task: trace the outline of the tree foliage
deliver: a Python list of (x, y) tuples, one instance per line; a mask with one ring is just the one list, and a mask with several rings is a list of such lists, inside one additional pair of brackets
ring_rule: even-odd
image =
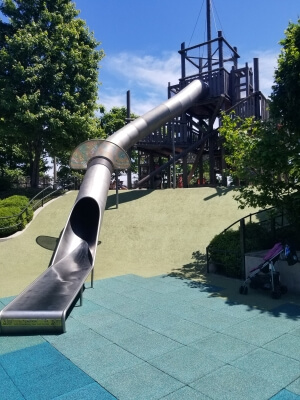
[(299, 140), (300, 134), (300, 58), (300, 19), (297, 24), (289, 23), (288, 27), (285, 32), (285, 38), (280, 41), (282, 48), (278, 58), (278, 65), (275, 71), (275, 81), (272, 88), (273, 92), (271, 95), (271, 108), (272, 116), (280, 121), (289, 131), (294, 133)]
[(283, 127), (278, 125), (271, 121), (266, 122), (256, 121), (252, 118), (243, 119), (229, 115), (224, 115), (220, 132), (225, 139), (225, 147), (227, 151), (227, 155), (225, 159), (229, 169), (229, 174), (231, 174), (235, 180), (239, 180), (243, 185), (238, 188), (238, 193), (236, 197), (242, 208), (247, 205), (264, 208), (270, 206), (274, 206), (280, 208), (286, 208), (290, 205), (294, 198), (296, 193), (300, 191), (300, 184), (299, 179), (300, 174), (299, 163), (297, 159), (300, 149), (300, 145), (295, 146), (294, 135), (288, 133)]
[[(126, 107), (114, 107), (108, 112), (106, 112), (105, 107), (101, 106), (100, 108), (101, 114), (99, 119), (99, 123), (101, 131), (103, 132), (105, 137), (107, 138), (115, 132), (120, 129), (128, 123), (127, 118), (127, 111)], [(138, 155), (136, 150), (130, 149), (131, 165), (131, 172), (137, 172), (138, 159)], [(138, 118), (137, 114), (131, 113), (129, 118), (132, 120)]]
[(300, 92), (300, 24), (290, 24), (286, 31), (286, 38), (280, 42), (283, 47), (278, 60), (278, 67), (275, 72), (275, 80), (271, 97), (271, 119), (267, 121), (259, 121), (252, 118), (244, 119), (239, 118), (232, 114), (223, 116), (222, 125), (220, 132), (224, 139), (227, 156), (226, 161), (231, 175), (245, 184), (237, 189), (238, 193), (236, 197), (242, 208), (247, 205), (265, 208), (271, 206), (286, 210), (293, 221), (299, 221), (300, 189)]
[(0, 10), (4, 18), (0, 23), (0, 139), (11, 145), (18, 142), (27, 155), (30, 166), (32, 187), (38, 185), (40, 156), (45, 152), (51, 156), (62, 157), (82, 141), (95, 136), (97, 127), (94, 115), (97, 97), (98, 65), (104, 55), (102, 50), (97, 49), (99, 44), (88, 30), (84, 21), (80, 19), (73, 3), (69, 0), (1, 0)]

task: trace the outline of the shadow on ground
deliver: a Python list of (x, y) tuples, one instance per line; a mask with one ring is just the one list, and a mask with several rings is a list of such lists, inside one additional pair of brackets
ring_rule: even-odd
[(210, 293), (209, 297), (218, 297), (223, 298), (225, 303), (229, 306), (235, 306), (241, 304), (247, 306), (247, 310), (258, 310), (262, 313), (266, 313), (276, 317), (283, 317), (295, 320), (300, 320), (300, 302), (299, 295), (295, 293), (288, 293), (279, 299), (272, 299), (270, 291), (263, 291), (250, 289), (248, 295), (239, 294), (239, 288), (244, 281), (234, 278), (230, 278), (213, 273), (207, 273), (206, 255), (198, 251), (192, 252), (192, 262), (184, 265), (180, 268), (172, 270), (168, 275), (169, 276), (184, 280), (189, 287)]
[[(121, 190), (123, 191), (119, 191), (119, 199), (118, 203), (120, 204), (129, 202), (137, 200), (152, 193), (155, 190), (135, 190), (125, 191)], [(112, 193), (108, 195), (106, 205), (106, 210), (112, 209), (116, 208), (116, 193)]]
[(218, 187), (218, 186), (214, 189), (216, 189), (216, 192), (213, 194), (204, 198), (204, 201), (206, 201), (210, 200), (215, 197), (219, 196), (220, 197), (225, 195), (229, 192), (233, 191), (235, 189), (232, 187)]

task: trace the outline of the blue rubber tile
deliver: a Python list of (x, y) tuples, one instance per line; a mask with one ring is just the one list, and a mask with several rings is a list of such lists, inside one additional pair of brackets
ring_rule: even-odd
[(0, 336), (0, 355), (8, 353), (19, 350), (24, 348), (33, 346), (38, 345), (45, 342), (45, 341), (42, 337), (37, 335), (38, 336)]
[(289, 391), (285, 389), (284, 389), (270, 399), (271, 400), (299, 400), (300, 398), (300, 396)]
[(1, 378), (0, 383), (1, 381), (0, 396), (1, 400), (24, 400), (24, 398), (22, 394), (15, 385), (11, 379), (7, 378), (5, 379)]
[(47, 400), (88, 385), (94, 382), (88, 375), (83, 372), (68, 360), (64, 359), (50, 365), (42, 367), (20, 375), (17, 375), (13, 378), (14, 382), (18, 388), (24, 395), (27, 400)]
[(286, 387), (286, 389), (293, 393), (294, 393), (300, 396), (300, 375), (296, 380)]
[(106, 379), (101, 382), (104, 388), (115, 395), (117, 399), (128, 399), (132, 400), (151, 399), (161, 399), (168, 394), (173, 392), (183, 386), (180, 382), (159, 370), (144, 362), (143, 363), (135, 367), (116, 374)]
[(190, 384), (190, 386), (211, 398), (218, 400), (239, 400), (243, 399), (252, 400), (268, 400), (281, 389), (280, 385), (273, 382), (269, 382), (264, 379), (268, 372), (267, 369), (262, 376), (256, 376), (248, 372), (241, 370), (230, 365), (225, 365), (225, 366), (208, 374), (196, 381)]
[(300, 373), (300, 362), (296, 360), (272, 352), (264, 349), (258, 349), (230, 363), (235, 367), (256, 375), (264, 376), (266, 380), (275, 382), (281, 385), (281, 387), (285, 387), (299, 377)]
[(268, 350), (300, 361), (300, 354), (299, 337), (290, 334), (287, 334), (283, 335), (271, 342), (266, 344), (264, 348)]
[(149, 330), (141, 335), (136, 335), (129, 338), (122, 339), (118, 343), (119, 346), (140, 358), (146, 361), (152, 358), (159, 356), (182, 346), (181, 344), (170, 339), (153, 331)]
[(284, 324), (279, 320), (271, 316), (264, 315), (255, 317), (250, 320), (243, 321), (231, 327), (222, 330), (221, 332), (245, 341), (251, 344), (258, 346), (262, 346), (271, 341), (288, 332), (292, 327), (289, 325)]
[(75, 364), (102, 385), (102, 380), (107, 377), (116, 373), (133, 367), (141, 363), (143, 361), (125, 350), (114, 344), (89, 352), (82, 356), (72, 359)]
[(96, 383), (92, 383), (76, 390), (54, 398), (53, 400), (115, 400), (117, 399), (98, 384)]
[(51, 364), (57, 363), (65, 359), (62, 355), (48, 343), (43, 343), (38, 345), (29, 347), (24, 349), (2, 355), (0, 358), (0, 363), (7, 373), (11, 378), (23, 374), (36, 370), (40, 368), (49, 366)]
[(56, 340), (53, 340), (51, 343), (55, 348), (68, 358), (70, 359), (81, 356), (87, 352), (90, 352), (94, 350), (111, 344), (111, 342), (102, 336), (91, 330), (86, 330), (69, 336), (63, 335), (56, 337)]
[(228, 363), (247, 354), (253, 350), (257, 349), (257, 347), (245, 342), (240, 340), (220, 333), (215, 334), (210, 336), (199, 341), (193, 343), (189, 346), (196, 348), (205, 354), (209, 355), (222, 361)]
[(208, 397), (198, 391), (195, 390), (188, 386), (186, 386), (170, 394), (163, 398), (163, 400), (181, 400), (185, 399), (190, 400), (211, 400), (211, 397)]
[(203, 354), (202, 352), (195, 348), (184, 346), (183, 347), (169, 352), (159, 357), (149, 360), (148, 362), (155, 367), (173, 377), (183, 383), (190, 383), (209, 373), (219, 368), (225, 364), (219, 360)]
[(161, 325), (156, 328), (156, 331), (184, 345), (187, 345), (210, 335), (214, 333), (214, 331), (198, 324), (182, 319), (174, 319), (170, 323), (165, 325)]

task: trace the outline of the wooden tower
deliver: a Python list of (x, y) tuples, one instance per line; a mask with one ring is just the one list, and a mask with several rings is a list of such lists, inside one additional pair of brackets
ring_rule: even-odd
[[(267, 100), (260, 91), (259, 84), (259, 61), (256, 57), (253, 61), (253, 69), (249, 67), (247, 63), (242, 67), (238, 66), (239, 55), (236, 48), (230, 45), (219, 30), (217, 38), (211, 39), (210, 14), (210, 0), (207, 0), (207, 41), (191, 47), (185, 47), (185, 43), (182, 43), (179, 52), (181, 59), (181, 76), (177, 84), (168, 86), (168, 97), (171, 97), (195, 79), (200, 79), (209, 85), (209, 93), (206, 98), (196, 103), (183, 114), (171, 121), (136, 144), (135, 148), (138, 152), (139, 181), (137, 186), (150, 188), (173, 187), (189, 187), (192, 178), (197, 170), (196, 184), (201, 185), (205, 183), (203, 175), (204, 162), (209, 169), (209, 184), (215, 185), (218, 177), (222, 176), (223, 185), (226, 185), (224, 152), (218, 129), (221, 123), (220, 118), (221, 112), (229, 112), (233, 109), (238, 117), (254, 117), (260, 119), (268, 119)], [(176, 174), (175, 162), (180, 165), (181, 175)]]

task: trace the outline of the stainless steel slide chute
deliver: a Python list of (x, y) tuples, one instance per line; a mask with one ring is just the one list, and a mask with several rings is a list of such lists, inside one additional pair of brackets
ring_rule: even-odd
[(71, 168), (87, 169), (76, 200), (61, 236), (50, 267), (0, 312), (0, 322), (1, 334), (46, 333), (65, 333), (67, 313), (77, 297), (81, 294), (84, 283), (88, 277), (93, 271), (96, 254), (98, 239), (106, 203), (112, 172), (116, 169), (124, 169), (129, 168), (130, 164), (126, 151), (137, 142), (145, 137), (160, 126), (186, 111), (190, 107), (201, 97), (207, 96), (207, 87), (199, 80), (194, 80), (185, 88), (165, 102), (122, 128), (105, 140), (94, 139), (80, 144), (74, 151), (70, 161)]

